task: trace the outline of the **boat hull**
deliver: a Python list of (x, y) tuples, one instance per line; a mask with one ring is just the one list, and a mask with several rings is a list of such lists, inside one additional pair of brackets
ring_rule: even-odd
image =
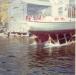
[[(57, 38), (57, 34), (58, 36), (58, 38), (61, 39), (64, 37), (64, 33), (66, 35), (67, 39), (67, 40), (71, 39), (72, 35), (76, 34), (75, 33), (75, 23), (73, 22), (65, 22), (67, 23), (63, 22), (65, 23), (33, 23), (33, 25), (31, 25), (31, 27), (30, 32), (38, 37), (37, 41), (38, 40), (41, 40), (43, 42), (47, 41), (49, 37), (49, 34), (55, 41)], [(31, 22), (31, 24), (32, 24), (32, 23)], [(34, 26), (34, 24), (35, 24), (35, 25)]]

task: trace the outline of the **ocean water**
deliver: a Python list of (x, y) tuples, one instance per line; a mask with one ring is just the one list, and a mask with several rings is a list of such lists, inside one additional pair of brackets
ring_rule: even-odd
[(40, 45), (36, 46), (30, 46), (29, 39), (28, 37), (20, 38), (22, 37), (8, 38), (4, 38), (0, 37), (0, 75), (75, 75), (75, 50), (74, 45), (76, 44), (71, 44), (70, 46), (58, 48), (51, 48), (53, 49), (47, 48), (42, 48), (44, 47)]

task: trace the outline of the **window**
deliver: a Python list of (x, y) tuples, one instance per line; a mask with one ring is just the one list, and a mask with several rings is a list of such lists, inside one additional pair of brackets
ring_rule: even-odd
[(59, 15), (62, 15), (63, 13), (63, 7), (59, 7), (58, 11)]
[(32, 16), (42, 15), (41, 9), (42, 10), (47, 11), (46, 8), (47, 10), (48, 6), (39, 5), (33, 4), (28, 4), (27, 7), (27, 15), (31, 15), (29, 16), (33, 15)]
[(59, 2), (59, 6), (60, 5), (64, 3), (63, 0), (60, 0)]
[(70, 6), (72, 7), (69, 7), (68, 12), (68, 17), (73, 18), (75, 18), (76, 16), (75, 10), (76, 12), (76, 10), (74, 6)]
[(69, 0), (69, 4), (73, 4), (71, 5), (75, 4), (75, 0)]
[(51, 16), (51, 7), (49, 7), (47, 8), (42, 10), (42, 15), (45, 16)]

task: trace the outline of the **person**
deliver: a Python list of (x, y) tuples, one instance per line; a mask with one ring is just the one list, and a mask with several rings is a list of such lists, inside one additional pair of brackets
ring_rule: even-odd
[(10, 35), (10, 32), (8, 32), (7, 36), (8, 34), (8, 39)]

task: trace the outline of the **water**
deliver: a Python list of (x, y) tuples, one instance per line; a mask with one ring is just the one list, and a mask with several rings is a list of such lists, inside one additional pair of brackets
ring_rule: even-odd
[(29, 39), (25, 38), (15, 37), (17, 38), (5, 38), (7, 39), (0, 37), (0, 75), (76, 75), (74, 74), (75, 70), (74, 72), (75, 68), (74, 70), (75, 67), (74, 62), (75, 62), (74, 57), (75, 53), (74, 55), (74, 45), (72, 44), (71, 46), (59, 48), (55, 48), (51, 49), (47, 48), (44, 49), (42, 46), (34, 47), (29, 45)]

